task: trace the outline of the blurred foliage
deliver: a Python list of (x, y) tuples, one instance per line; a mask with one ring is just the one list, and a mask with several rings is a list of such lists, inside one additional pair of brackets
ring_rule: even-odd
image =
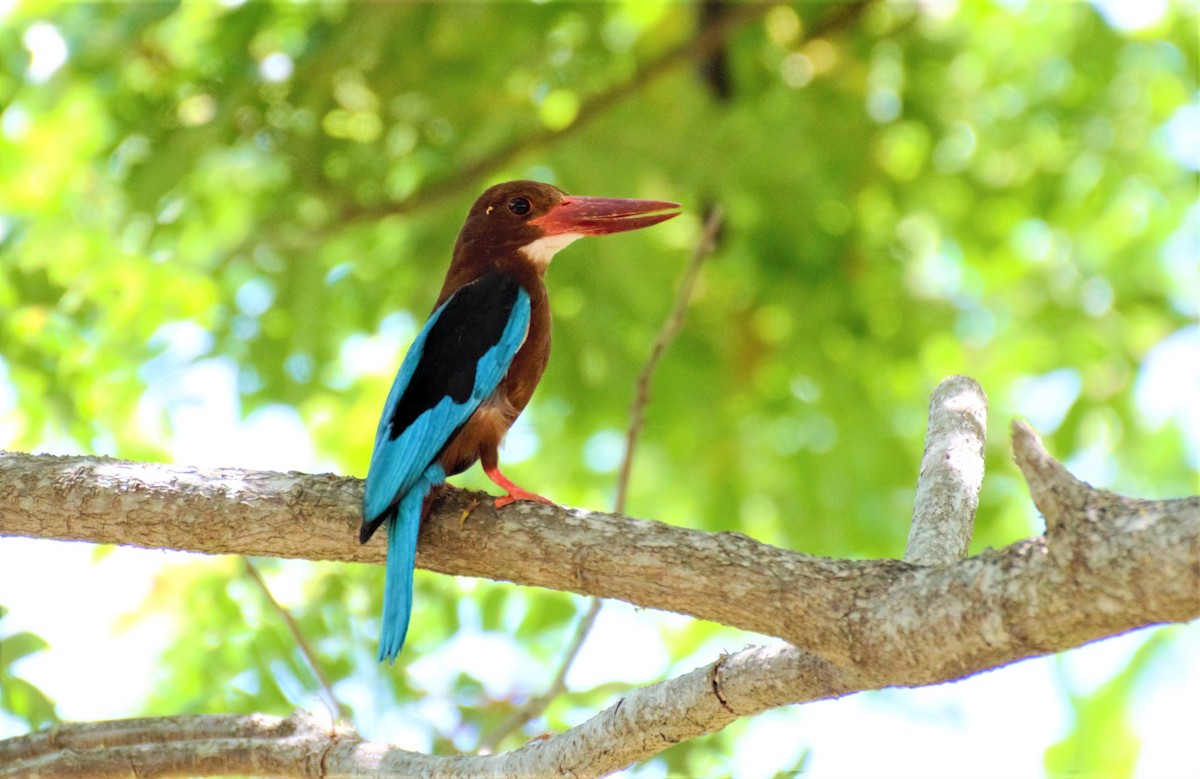
[(21, 719), (32, 731), (58, 722), (54, 703), (43, 691), (14, 672), (12, 666), (22, 659), (47, 649), (47, 644), (41, 637), (27, 631), (10, 633), (3, 623), (8, 610), (0, 605), (0, 712)]
[(1138, 648), (1125, 668), (1094, 691), (1087, 694), (1069, 693), (1075, 720), (1073, 730), (1046, 751), (1046, 772), (1052, 779), (1101, 775), (1115, 779), (1135, 776), (1139, 746), (1139, 740), (1131, 725), (1128, 714), (1140, 677), (1145, 674), (1169, 637), (1169, 631), (1164, 630), (1157, 633)]
[[(723, 205), (728, 221), (681, 335), (660, 366), (630, 494), (629, 513), (711, 530), (731, 530), (813, 554), (865, 558), (902, 554), (930, 392), (949, 373), (973, 375), (991, 395), (988, 471), (974, 548), (1003, 545), (1038, 529), (1025, 489), (1010, 461), (1006, 424), (1016, 414), (1032, 417), (1056, 455), (1092, 467), (1111, 489), (1162, 498), (1196, 491), (1182, 417), (1143, 407), (1137, 394), (1148, 352), (1186, 329), (1197, 312), (1195, 158), (1181, 159), (1168, 131), (1197, 95), (1194, 15), (1174, 5), (1147, 31), (1114, 30), (1091, 5), (1042, 3), (872, 4), (825, 37), (809, 33), (834, 7), (810, 3), (735, 7), (632, 1), (606, 4), (24, 3), (9, 9), (0, 29), (0, 381), (0, 424), (11, 448), (53, 447), (162, 460), (179, 444), (180, 416), (199, 368), (233, 366), (242, 414), (286, 404), (303, 420), (322, 463), (363, 475), (378, 412), (404, 348), (434, 299), (462, 214), (486, 184), (520, 176), (552, 181), (575, 193), (680, 200), (687, 215), (652, 230), (571, 246), (548, 275), (556, 329), (552, 363), (508, 454), (511, 477), (567, 504), (608, 508), (636, 373), (668, 309), (707, 203)], [(421, 748), (468, 750), (551, 677), (581, 604), (571, 596), (419, 574), (411, 639), (398, 669), (373, 664), (381, 569), (262, 562), (268, 582), (302, 581), (289, 604), (365, 734), (412, 733)], [(143, 607), (184, 615), (147, 712), (288, 711), (317, 689), (310, 670), (262, 596), (234, 566), (218, 563), (174, 571)], [(504, 643), (516, 670), (502, 690), (451, 663), (463, 632)], [(620, 693), (618, 684), (563, 695), (523, 736), (576, 723)], [(652, 770), (722, 774), (725, 734), (674, 748)], [(671, 664), (738, 638), (714, 625), (662, 626)], [(697, 61), (672, 56), (727, 12), (741, 15), (722, 55)], [(484, 486), (474, 471), (458, 482)]]

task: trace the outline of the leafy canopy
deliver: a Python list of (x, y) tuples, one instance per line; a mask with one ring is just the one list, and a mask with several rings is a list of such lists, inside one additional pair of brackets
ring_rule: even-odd
[[(179, 450), (196, 385), (229, 394), (245, 416), (283, 408), (311, 435), (314, 464), (363, 475), (379, 409), (404, 348), (432, 304), (464, 209), (487, 183), (520, 176), (549, 180), (575, 193), (683, 201), (685, 217), (639, 234), (582, 242), (560, 255), (548, 277), (556, 327), (552, 365), (504, 456), (514, 479), (569, 505), (609, 507), (635, 376), (664, 317), (708, 204), (720, 203), (728, 220), (680, 337), (660, 366), (631, 488), (629, 513), (711, 530), (732, 530), (815, 554), (856, 557), (899, 556), (905, 539), (930, 390), (948, 373), (969, 373), (990, 392), (989, 470), (974, 548), (1004, 544), (1036, 530), (1028, 499), (1009, 462), (1005, 422), (1029, 415), (1059, 452), (1114, 489), (1161, 497), (1194, 490), (1197, 450), (1147, 361), (1197, 315), (1195, 155), (1177, 142), (1196, 90), (1193, 16), (1174, 6), (1148, 31), (1119, 31), (1087, 4), (964, 3), (948, 14), (912, 5), (871, 5), (827, 37), (810, 34), (830, 8), (812, 4), (745, 7), (721, 55), (679, 60), (671, 54), (720, 19), (702, 4), (29, 3), (9, 9), (0, 32), (0, 379), (5, 444), (162, 459)], [(413, 637), (399, 671), (372, 664), (381, 570), (260, 561), (270, 581), (300, 581), (291, 607), (365, 734), (403, 718), (435, 749), (467, 748), (549, 680), (578, 609), (570, 596), (420, 574)], [(186, 569), (190, 588), (161, 587), (144, 606), (184, 615), (147, 712), (286, 711), (317, 689), (314, 674), (252, 584), (226, 563)], [(506, 684), (451, 671), (420, 675), (456, 635), (476, 631), (505, 644), (523, 669)], [(666, 621), (656, 628), (666, 651), (660, 674), (728, 635), (710, 625)], [(673, 749), (662, 761), (674, 772), (719, 771), (727, 734)], [(608, 701), (618, 685), (562, 696), (539, 726), (560, 728)], [(454, 703), (453, 715), (420, 717), (439, 698)], [(45, 704), (30, 696), (30, 725), (44, 721)]]

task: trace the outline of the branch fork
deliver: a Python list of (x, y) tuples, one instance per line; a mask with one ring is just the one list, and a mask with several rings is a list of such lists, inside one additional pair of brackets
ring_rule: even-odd
[[(675, 611), (781, 638), (787, 643), (744, 649), (676, 678), (632, 691), (603, 712), (567, 731), (496, 755), (425, 756), (362, 741), (347, 730), (316, 730), (302, 714), (287, 720), (189, 717), (73, 725), (0, 743), (0, 779), (15, 776), (125, 776), (131, 766), (153, 775), (225, 774), (346, 777), (375, 772), (382, 776), (601, 776), (658, 753), (673, 743), (717, 731), (736, 719), (779, 706), (846, 695), (862, 690), (938, 683), (1156, 623), (1200, 618), (1200, 497), (1161, 501), (1135, 500), (1100, 491), (1068, 474), (1023, 421), (1012, 424), (1014, 456), (1047, 523), (1047, 534), (964, 559), (982, 474), (984, 395), (972, 380), (952, 376), (935, 391), (917, 496), (935, 496), (915, 509), (906, 562), (826, 560), (775, 548), (737, 534), (710, 534), (624, 516), (541, 506), (477, 509), (484, 521), (461, 524), (458, 519), (473, 493), (448, 489), (423, 528), (418, 563), (429, 569), (622, 599), (644, 607)], [(384, 562), (382, 544), (352, 544), (362, 483), (334, 476), (195, 469), (83, 457), (67, 458), (9, 453), (0, 455), (0, 534), (224, 553)], [(87, 736), (108, 745), (120, 734), (131, 744), (92, 753), (71, 740)], [(234, 742), (226, 731), (248, 726), (254, 735)], [(219, 740), (222, 763), (202, 762)]]

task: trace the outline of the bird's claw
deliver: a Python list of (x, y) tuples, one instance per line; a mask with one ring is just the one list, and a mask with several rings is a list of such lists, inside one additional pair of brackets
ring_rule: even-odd
[(497, 497), (494, 502), (495, 509), (499, 509), (512, 503), (519, 501), (529, 501), (542, 503), (548, 505), (556, 505), (553, 501), (545, 497), (529, 491), (520, 488), (516, 488), (509, 491), (509, 495)]
[(473, 497), (461, 514), (459, 519), (460, 527), (465, 524), (471, 513), (480, 505), (480, 501), (477, 497)]

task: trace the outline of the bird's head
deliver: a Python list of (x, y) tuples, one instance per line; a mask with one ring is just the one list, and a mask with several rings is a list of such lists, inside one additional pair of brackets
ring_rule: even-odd
[(572, 196), (549, 184), (531, 181), (513, 181), (489, 187), (473, 204), (458, 240), (456, 258), (464, 254), (497, 257), (515, 252), (541, 270), (545, 269), (556, 252), (583, 236), (608, 234), (647, 227), (677, 216), (680, 204), (663, 201)]

